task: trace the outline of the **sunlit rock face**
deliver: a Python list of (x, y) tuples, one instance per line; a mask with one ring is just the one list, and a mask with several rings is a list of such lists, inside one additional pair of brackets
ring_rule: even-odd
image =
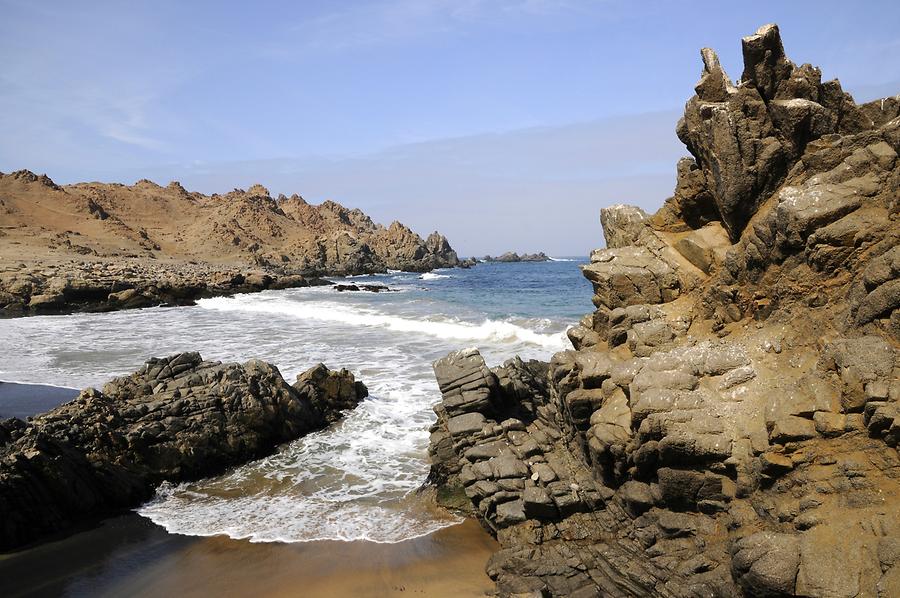
[(549, 363), (511, 361), (490, 369), (475, 350), (453, 353), (433, 364), (443, 396), (432, 433), (432, 478), (446, 504), (462, 504), (494, 532), (502, 547), (487, 565), (501, 595), (605, 596), (891, 596), (900, 594), (900, 460), (896, 451), (900, 435), (900, 161), (900, 104), (896, 97), (857, 106), (836, 81), (821, 82), (819, 69), (787, 60), (777, 26), (768, 24), (743, 40), (744, 70), (740, 82), (731, 82), (712, 50), (702, 49), (703, 72), (676, 131), (693, 156), (678, 163), (676, 192), (654, 216), (622, 205), (601, 212), (607, 246), (594, 251), (583, 272), (593, 285), (595, 310), (568, 331), (575, 350), (557, 353)]

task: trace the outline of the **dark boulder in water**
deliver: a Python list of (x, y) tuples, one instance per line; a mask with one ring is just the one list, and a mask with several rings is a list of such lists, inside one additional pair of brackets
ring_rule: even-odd
[(378, 293), (379, 292), (392, 292), (396, 290), (385, 285), (371, 284), (364, 284), (360, 285), (354, 284), (334, 284), (333, 289), (339, 292), (357, 292), (361, 291)]
[(82, 521), (136, 505), (150, 498), (161, 481), (182, 482), (216, 474), (227, 468), (269, 454), (278, 445), (319, 429), (341, 418), (342, 411), (356, 406), (368, 393), (366, 387), (345, 370), (335, 372), (320, 364), (300, 376), (292, 387), (273, 365), (255, 359), (242, 364), (205, 361), (196, 353), (185, 353), (162, 359), (152, 359), (132, 375), (113, 379), (100, 391), (88, 387), (75, 400), (27, 421), (8, 419), (0, 421), (0, 550), (9, 550)]

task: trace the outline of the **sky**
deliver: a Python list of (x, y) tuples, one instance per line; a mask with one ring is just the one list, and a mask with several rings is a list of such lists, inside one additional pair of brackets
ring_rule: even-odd
[(543, 250), (552, 255), (583, 255), (603, 243), (598, 210), (613, 203), (632, 203), (653, 212), (673, 190), (676, 160), (687, 152), (674, 135), (675, 124), (702, 70), (698, 49), (713, 46), (733, 80), (741, 74), (740, 38), (769, 22), (778, 22), (788, 56), (798, 64), (810, 62), (822, 68), (824, 80), (836, 77), (860, 101), (900, 93), (900, 2), (792, 1), (719, 2), (592, 0), (430, 0), (190, 2), (0, 0), (0, 172), (28, 168), (64, 183), (91, 180), (132, 183), (141, 178), (181, 181), (188, 189), (212, 194), (261, 183), (273, 193), (298, 193), (314, 204), (329, 199), (365, 210), (378, 222), (402, 221), (424, 235), (436, 229), (444, 233), (462, 256)]

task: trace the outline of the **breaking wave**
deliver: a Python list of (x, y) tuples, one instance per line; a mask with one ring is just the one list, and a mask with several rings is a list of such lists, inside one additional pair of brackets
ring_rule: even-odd
[(352, 307), (341, 303), (325, 301), (298, 301), (289, 297), (258, 294), (237, 295), (239, 296), (202, 299), (196, 303), (202, 308), (215, 310), (278, 314), (304, 319), (345, 324), (351, 326), (379, 327), (398, 332), (424, 334), (442, 339), (470, 342), (505, 343), (520, 343), (538, 346), (552, 350), (563, 350), (568, 345), (565, 333), (540, 333), (509, 321), (486, 319), (478, 324), (438, 315), (427, 318), (406, 317), (388, 314), (366, 307)]

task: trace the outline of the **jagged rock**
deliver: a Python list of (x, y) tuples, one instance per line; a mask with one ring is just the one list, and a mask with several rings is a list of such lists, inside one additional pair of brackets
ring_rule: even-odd
[(179, 482), (216, 474), (226, 468), (268, 454), (277, 446), (337, 420), (343, 411), (356, 405), (368, 392), (348, 371), (333, 372), (320, 365), (299, 376), (295, 387), (290, 387), (273, 365), (254, 359), (242, 365), (203, 361), (198, 353), (184, 353), (163, 359), (152, 359), (136, 373), (110, 381), (101, 391), (86, 389), (73, 401), (25, 422), (13, 419), (0, 421), (0, 549), (8, 550), (81, 521), (137, 505), (151, 497), (155, 488), (163, 481)]
[(775, 98), (782, 83), (790, 79), (795, 66), (786, 57), (783, 47), (778, 26), (774, 24), (768, 24), (759, 28), (754, 35), (742, 38), (742, 49), (744, 64), (744, 70), (741, 78), (743, 83), (750, 84), (756, 88), (765, 100), (771, 100)]
[(356, 381), (352, 373), (345, 369), (334, 371), (321, 363), (298, 375), (292, 386), (300, 395), (309, 398), (319, 419), (329, 424), (338, 420), (343, 416), (342, 412), (356, 407), (362, 399), (368, 396), (368, 390), (362, 382)]
[(758, 207), (760, 198), (767, 195), (777, 187), (786, 172), (786, 160), (785, 151), (763, 101), (755, 89), (748, 87), (741, 87), (724, 102), (706, 103), (697, 95), (688, 102), (683, 119), (679, 123), (677, 131), (679, 137), (707, 174), (706, 184), (712, 196), (724, 226), (733, 240), (737, 239), (745, 224)]
[[(677, 131), (694, 157), (679, 161), (676, 192), (653, 217), (620, 205), (601, 212), (608, 247), (594, 251), (583, 273), (593, 284), (595, 310), (568, 333), (576, 350), (556, 353), (544, 369), (532, 368), (514, 392), (498, 390), (475, 353), (467, 353), (476, 387), (489, 399), (475, 404), (480, 426), (446, 441), (457, 394), (445, 387), (432, 437), (432, 481), (465, 487), (474, 514), (496, 535), (501, 548), (487, 566), (500, 594), (738, 598), (742, 596), (889, 596), (900, 586), (900, 551), (893, 540), (900, 531), (900, 366), (897, 349), (900, 335), (898, 199), (900, 195), (900, 104), (895, 97), (858, 107), (836, 81), (821, 83), (821, 71), (809, 65), (794, 66), (785, 55), (777, 27), (769, 25), (744, 40), (743, 80), (733, 86), (711, 49), (702, 50), (703, 72)], [(501, 381), (510, 377), (505, 366), (492, 371)], [(500, 478), (495, 463), (507, 463)]]

